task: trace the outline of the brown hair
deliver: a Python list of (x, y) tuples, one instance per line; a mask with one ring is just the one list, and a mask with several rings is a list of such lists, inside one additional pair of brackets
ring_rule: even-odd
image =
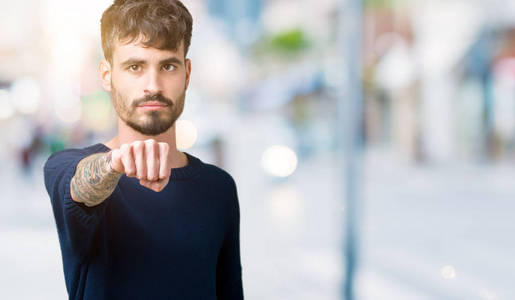
[(101, 34), (102, 46), (105, 58), (111, 62), (116, 40), (129, 43), (134, 41), (142, 35), (143, 37), (142, 44), (149, 47), (176, 51), (179, 47), (181, 41), (184, 41), (184, 52), (185, 58), (188, 51), (190, 44), (192, 32), (192, 16), (184, 5), (178, 0), (115, 0), (113, 4), (103, 13), (101, 20)]

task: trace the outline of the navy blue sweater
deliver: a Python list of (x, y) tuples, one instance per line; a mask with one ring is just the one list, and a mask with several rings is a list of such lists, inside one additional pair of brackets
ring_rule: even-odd
[(102, 204), (92, 207), (73, 201), (70, 195), (70, 181), (80, 160), (94, 153), (110, 151), (108, 147), (100, 143), (81, 149), (68, 149), (52, 154), (44, 165), (45, 185), (51, 200), (61, 248), (66, 285), (70, 299), (175, 299), (180, 300), (243, 299), (240, 256), (239, 233), (240, 213), (236, 185), (231, 175), (222, 169), (204, 162), (186, 152), (189, 164), (180, 168), (173, 168), (168, 185), (160, 192), (155, 192), (140, 185), (137, 179), (123, 175), (113, 193)]

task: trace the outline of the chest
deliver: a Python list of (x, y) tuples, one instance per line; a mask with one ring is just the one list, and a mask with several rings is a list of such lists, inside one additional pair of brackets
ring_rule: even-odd
[(191, 260), (204, 261), (209, 264), (215, 262), (227, 230), (231, 221), (230, 212), (225, 204), (227, 200), (223, 194), (213, 194), (208, 189), (201, 186), (178, 185), (168, 186), (162, 191), (158, 193), (145, 188), (132, 185), (127, 186), (121, 185), (114, 195), (106, 211), (105, 238), (109, 246), (112, 259), (121, 263), (125, 260), (135, 263), (150, 264), (154, 261), (159, 262), (178, 263)]

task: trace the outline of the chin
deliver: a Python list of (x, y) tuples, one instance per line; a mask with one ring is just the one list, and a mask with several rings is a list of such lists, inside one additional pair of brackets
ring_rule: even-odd
[(139, 123), (127, 122), (128, 127), (129, 126), (136, 131), (142, 134), (150, 136), (155, 136), (163, 133), (170, 129), (174, 124), (176, 122), (171, 122), (167, 120), (162, 120), (158, 122), (154, 122), (151, 124), (146, 123), (146, 124)]

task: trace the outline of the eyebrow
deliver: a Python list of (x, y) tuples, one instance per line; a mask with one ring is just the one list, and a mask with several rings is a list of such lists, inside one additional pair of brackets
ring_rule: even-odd
[[(144, 65), (148, 62), (147, 61), (142, 59), (136, 58), (130, 58), (120, 64), (122, 65), (120, 66), (124, 67), (132, 65)], [(171, 57), (160, 61), (159, 63), (160, 65), (169, 64), (173, 64), (182, 65), (182, 61), (179, 59), (175, 57)]]
[(182, 61), (179, 59), (175, 57), (171, 57), (160, 61), (160, 63), (161, 65), (166, 64), (173, 64), (182, 65)]

